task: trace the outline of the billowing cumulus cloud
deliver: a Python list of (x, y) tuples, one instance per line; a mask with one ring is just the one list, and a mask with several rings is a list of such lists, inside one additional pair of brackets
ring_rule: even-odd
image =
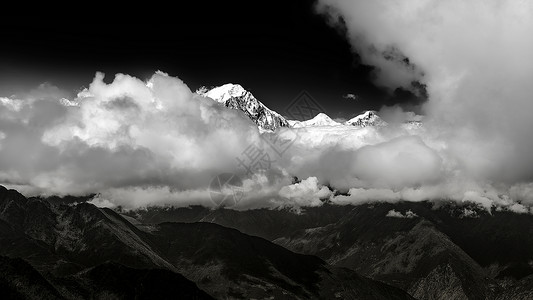
[(533, 51), (533, 3), (526, 1), (475, 0), (471, 1), (447, 0), (404, 1), (386, 0), (373, 1), (355, 0), (320, 0), (317, 5), (317, 11), (325, 16), (333, 26), (343, 26), (354, 51), (360, 55), (364, 63), (377, 66), (376, 83), (392, 90), (398, 87), (411, 88), (414, 81), (426, 84), (429, 100), (423, 108), (426, 115), (424, 122), (428, 131), (422, 138), (431, 148), (438, 149), (445, 162), (448, 178), (456, 177), (479, 186), (489, 185), (494, 191), (493, 195), (481, 195), (478, 187), (461, 193), (465, 200), (475, 201), (487, 206), (495, 202), (506, 202), (504, 195), (525, 203), (531, 203), (529, 182), (533, 179), (533, 156), (531, 152), (533, 145), (533, 121), (531, 117), (533, 88), (533, 62), (530, 58)]
[(438, 180), (440, 176), (441, 164), (441, 159), (434, 150), (426, 146), (420, 138), (416, 136), (406, 136), (381, 143), (377, 145), (365, 146), (356, 151), (354, 159), (352, 160), (354, 164), (353, 168), (355, 177), (370, 183), (379, 184), (379, 181), (384, 181), (387, 186), (397, 187), (421, 185), (430, 182)]
[[(395, 137), (379, 132), (375, 128), (361, 129), (346, 128), (345, 130), (327, 128), (315, 130), (311, 129), (297, 130), (300, 140), (296, 142), (290, 150), (287, 163), (283, 164), (291, 173), (303, 178), (315, 176), (324, 184), (328, 184), (339, 190), (347, 190), (353, 187), (368, 187), (391, 188), (414, 186), (437, 181), (442, 175), (443, 169), (442, 160), (436, 151), (427, 146), (420, 137), (411, 135), (402, 135)], [(406, 133), (401, 131), (396, 134)]]
[(60, 194), (80, 194), (98, 192), (110, 193), (114, 189), (142, 189), (149, 191), (159, 187), (171, 191), (189, 191), (193, 196), (196, 189), (205, 189), (210, 179), (221, 171), (234, 168), (234, 159), (247, 145), (260, 142), (259, 132), (255, 125), (236, 111), (227, 109), (206, 98), (196, 95), (180, 80), (158, 72), (147, 83), (127, 75), (118, 74), (110, 84), (103, 83), (104, 74), (97, 74), (90, 86), (78, 94), (74, 100), (66, 100), (64, 93), (55, 88), (47, 94), (40, 90), (3, 98), (0, 107), (0, 181), (31, 193)]
[[(103, 74), (98, 73), (88, 87), (75, 96), (46, 84), (26, 93), (0, 97), (0, 183), (20, 190), (28, 195), (43, 194), (98, 194), (91, 202), (100, 206), (133, 208), (154, 205), (185, 206), (195, 204), (213, 207), (223, 205), (241, 209), (264, 207), (290, 207), (298, 210), (311, 206), (321, 206), (325, 200), (338, 205), (367, 203), (374, 201), (396, 202), (400, 201), (451, 200), (461, 203), (474, 203), (489, 210), (495, 207), (521, 213), (531, 212), (533, 186), (526, 173), (528, 160), (522, 156), (519, 135), (506, 136), (503, 131), (495, 130), (489, 135), (486, 130), (476, 130), (476, 121), (450, 121), (428, 102), (428, 114), (423, 120), (424, 126), (411, 126), (404, 121), (421, 121), (420, 117), (397, 108), (384, 108), (380, 111), (390, 124), (385, 127), (332, 126), (286, 129), (274, 133), (262, 132), (243, 114), (192, 92), (180, 79), (158, 72), (147, 81), (119, 73), (111, 83), (105, 83)], [(244, 159), (259, 153), (268, 162), (249, 172), (237, 159)], [(276, 152), (268, 142), (272, 136), (290, 146), (281, 153)], [(501, 170), (499, 165), (523, 158), (525, 166), (515, 171), (511, 168)], [(234, 173), (239, 180), (229, 183), (215, 180), (220, 173)], [(213, 200), (213, 195), (220, 195), (222, 191), (232, 191), (224, 203)], [(468, 110), (466, 101), (461, 108)], [(516, 155), (509, 158), (508, 150)], [(526, 121), (516, 118), (517, 123)]]
[[(417, 185), (438, 179), (441, 167), (440, 159), (419, 137), (398, 135), (395, 139), (372, 128), (362, 129), (348, 127), (335, 133), (317, 130), (291, 129), (276, 133), (282, 139), (292, 138), (291, 145), (283, 155), (276, 154), (265, 142), (255, 124), (239, 111), (229, 109), (212, 100), (191, 92), (180, 79), (158, 72), (146, 82), (124, 74), (117, 74), (111, 83), (104, 83), (104, 74), (98, 73), (88, 87), (74, 96), (49, 85), (43, 85), (34, 90), (18, 95), (1, 98), (0, 115), (0, 182), (28, 194), (98, 194), (93, 203), (103, 206), (141, 207), (151, 205), (173, 205), (184, 206), (194, 204), (212, 206), (221, 204), (211, 200), (214, 192), (212, 182), (216, 175), (226, 172), (234, 173), (242, 179), (237, 191), (242, 196), (232, 196), (232, 205), (242, 209), (260, 207), (296, 207), (317, 206), (332, 195), (330, 188), (347, 190), (354, 187), (373, 186), (384, 188)], [(252, 154), (250, 150), (268, 154), (268, 165), (250, 172), (238, 164), (237, 158), (244, 159)], [(292, 183), (292, 175), (304, 179), (298, 183)]]
[(282, 197), (280, 205), (285, 206), (296, 207), (294, 208), (304, 207), (321, 206), (323, 202), (322, 201), (330, 197), (332, 193), (326, 186), (319, 185), (316, 177), (310, 177), (301, 181), (301, 182), (282, 187), (278, 193)]

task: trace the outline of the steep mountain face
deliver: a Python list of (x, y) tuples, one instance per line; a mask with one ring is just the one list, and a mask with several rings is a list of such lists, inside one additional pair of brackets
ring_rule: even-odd
[[(533, 260), (533, 239), (527, 236), (533, 234), (533, 216), (512, 214), (508, 212), (492, 212), (492, 215), (480, 209), (475, 209), (475, 218), (463, 211), (472, 209), (451, 206), (434, 209), (428, 204), (403, 203), (403, 204), (383, 204), (355, 207), (338, 222), (322, 227), (300, 231), (288, 237), (277, 239), (275, 242), (297, 252), (317, 255), (333, 265), (348, 267), (370, 277), (402, 288), (416, 298), (425, 299), (432, 298), (489, 299), (500, 295), (511, 282), (517, 290), (524, 284), (518, 281), (533, 272), (530, 265)], [(387, 217), (389, 211), (394, 209), (402, 212), (413, 211), (414, 218), (401, 218)]]
[(496, 299), (500, 300), (513, 299), (533, 299), (533, 275), (528, 276), (522, 279), (517, 283), (513, 283), (502, 293), (498, 295)]
[(21, 259), (13, 259), (8, 257), (0, 256), (0, 292), (3, 299), (62, 299), (62, 297), (58, 291), (38, 272), (29, 264), (25, 261)]
[(366, 127), (369, 126), (384, 126), (388, 124), (382, 120), (376, 113), (375, 111), (366, 111), (366, 112), (355, 117), (345, 122), (344, 124), (350, 126)]
[[(253, 289), (268, 289), (269, 293), (281, 295), (288, 294), (294, 297), (309, 296), (317, 292), (315, 288), (320, 279), (319, 272), (326, 272), (325, 263), (316, 257), (296, 254), (260, 238), (246, 236), (236, 230), (230, 229), (211, 223), (161, 223), (152, 232), (154, 241), (164, 250), (164, 255), (185, 274), (190, 278), (200, 283), (202, 287), (213, 292), (214, 297), (221, 298), (225, 295), (233, 295), (239, 298), (259, 297), (253, 293)], [(269, 287), (269, 282), (278, 284)], [(296, 267), (297, 262), (304, 265)]]
[(57, 277), (47, 274), (48, 280), (44, 277), (27, 262), (19, 258), (12, 258), (0, 256), (0, 291), (4, 299), (147, 299), (151, 298), (162, 299), (174, 299), (178, 298), (189, 299), (214, 299), (198, 288), (195, 283), (178, 274), (167, 270), (157, 269), (134, 269), (115, 263), (106, 263), (66, 277)]
[[(100, 209), (88, 203), (73, 205), (53, 204), (37, 198), (27, 199), (15, 191), (0, 186), (0, 255), (6, 256), (9, 264), (26, 264), (20, 260), (12, 262), (13, 258), (21, 258), (30, 263), (31, 268), (7, 268), (6, 274), (12, 273), (22, 279), (15, 281), (0, 277), (0, 288), (7, 293), (19, 293), (18, 288), (33, 280), (40, 283), (31, 290), (32, 295), (41, 292), (50, 294), (50, 299), (61, 298), (71, 299), (88, 298), (98, 299), (162, 298), (178, 298), (207, 299), (211, 296), (223, 299), (266, 299), (271, 297), (285, 299), (333, 298), (356, 299), (412, 299), (408, 294), (399, 289), (358, 275), (351, 270), (332, 267), (318, 257), (295, 253), (261, 238), (247, 235), (236, 230), (209, 223), (163, 223), (154, 225), (135, 222), (137, 227), (115, 212), (108, 209)], [(195, 283), (209, 294), (204, 293), (196, 287)], [(16, 275), (17, 269), (23, 273)]]
[(55, 204), (36, 198), (27, 199), (15, 191), (0, 187), (0, 288), (2, 292), (15, 298), (32, 299), (37, 294), (49, 299), (112, 298), (125, 299), (165, 291), (164, 286), (177, 287), (192, 298), (279, 298), (408, 299), (410, 295), (418, 299), (528, 299), (531, 295), (533, 268), (533, 216), (502, 211), (488, 212), (480, 208), (443, 202), (438, 205), (425, 202), (376, 203), (371, 205), (341, 206), (326, 204), (296, 214), (288, 210), (273, 210), (263, 209), (244, 211), (224, 209), (212, 210), (202, 207), (180, 208), (154, 208), (120, 213), (88, 204), (69, 205)]
[(206, 97), (208, 97), (222, 104), (226, 107), (243, 111), (260, 129), (272, 131), (280, 127), (289, 127), (289, 124), (286, 119), (276, 112), (269, 109), (252, 95), (253, 94), (246, 90), (240, 85), (236, 84), (226, 84), (209, 90), (203, 89), (198, 90), (197, 93)]
[(70, 276), (58, 278), (52, 278), (51, 281), (57, 289), (65, 298), (72, 299), (193, 299), (197, 300), (204, 299), (214, 299), (205, 292), (199, 289), (196, 284), (183, 276), (172, 271), (161, 269), (136, 269), (112, 262), (108, 262), (88, 269)]
[(125, 212), (128, 216), (138, 220), (141, 228), (147, 224), (157, 224), (165, 222), (184, 222), (188, 223), (199, 222), (208, 222), (217, 224), (227, 227), (237, 229), (245, 234), (262, 237), (268, 240), (275, 240), (276, 238), (283, 237), (299, 230), (324, 226), (338, 221), (346, 212), (346, 207), (335, 205), (330, 205), (326, 204), (321, 207), (311, 207), (306, 209), (304, 213), (300, 214), (296, 214), (292, 211), (288, 209), (258, 209), (243, 211), (222, 208), (214, 210), (199, 206), (175, 208), (169, 207), (151, 207), (141, 210)]
[[(305, 232), (302, 237), (279, 238), (276, 242), (294, 250), (298, 249), (303, 253), (317, 252), (332, 264), (351, 268), (376, 279), (391, 283), (407, 291), (416, 298), (421, 299), (449, 298), (458, 299), (486, 299), (488, 294), (487, 285), (484, 281), (482, 270), (474, 261), (444, 235), (434, 228), (430, 222), (417, 220), (395, 219), (388, 222), (379, 222), (375, 228), (364, 227), (352, 228), (362, 223), (345, 220), (351, 225), (332, 226)], [(392, 230), (389, 226), (396, 226), (403, 229), (398, 231)]]
[(28, 200), (15, 191), (0, 186), (0, 255), (25, 258), (39, 271), (47, 271), (59, 276), (80, 271), (88, 267), (103, 263), (109, 260), (115, 260), (120, 263), (135, 267), (151, 268), (155, 267), (172, 269), (171, 265), (154, 252), (142, 237), (144, 233), (139, 230), (114, 212), (108, 209), (99, 209), (93, 205), (85, 203), (74, 206), (61, 205), (57, 206), (41, 200), (34, 199)]
[(161, 223), (152, 230), (152, 237), (169, 261), (188, 277), (199, 283), (200, 287), (210, 292), (217, 298), (232, 297), (240, 299), (261, 298), (269, 297), (297, 299), (338, 297), (344, 299), (410, 299), (408, 295), (399, 290), (359, 276), (352, 271), (332, 268), (316, 256), (297, 254), (261, 238), (246, 235), (236, 230), (209, 223)]
[(533, 271), (533, 216), (502, 211), (488, 212), (477, 207), (443, 203), (438, 206), (426, 202), (420, 203), (401, 202), (396, 204), (380, 203), (371, 205), (341, 206), (325, 204), (321, 207), (309, 208), (297, 215), (287, 210), (261, 210), (235, 211), (227, 209), (211, 210), (199, 207), (172, 209), (155, 208), (130, 214), (145, 223), (177, 220), (187, 222), (206, 221), (237, 229), (243, 232), (263, 237), (297, 253), (316, 255), (331, 265), (352, 269), (358, 273), (403, 289), (418, 299), (492, 299), (526, 299), (531, 286)]

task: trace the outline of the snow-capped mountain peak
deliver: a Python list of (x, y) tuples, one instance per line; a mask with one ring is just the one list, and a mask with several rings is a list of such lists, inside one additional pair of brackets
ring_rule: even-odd
[(237, 84), (228, 83), (223, 85), (204, 92), (202, 95), (208, 97), (217, 101), (218, 102), (223, 103), (233, 97), (241, 97), (245, 95), (248, 91), (244, 89), (241, 85)]
[(367, 111), (349, 120), (344, 123), (345, 125), (354, 126), (364, 127), (371, 126), (384, 126), (388, 124), (380, 118), (375, 111)]
[(287, 120), (276, 112), (271, 110), (253, 96), (252, 94), (239, 84), (228, 83), (214, 88), (209, 88), (203, 87), (197, 90), (196, 93), (205, 97), (208, 97), (229, 108), (239, 110), (245, 113), (260, 129), (272, 131), (280, 127), (291, 127), (295, 128), (312, 127), (349, 126), (363, 127), (374, 126), (385, 126), (388, 124), (380, 118), (375, 111), (367, 111), (343, 123), (336, 122), (324, 113), (319, 113), (313, 118), (307, 121)]
[(338, 126), (354, 126), (358, 127), (379, 126), (385, 126), (388, 124), (380, 118), (375, 111), (367, 111), (343, 123), (336, 122), (327, 115), (323, 113), (319, 113), (318, 115), (311, 119), (306, 121), (296, 121), (290, 120), (288, 121), (291, 127), (297, 128), (308, 127)]
[(229, 108), (239, 110), (245, 113), (260, 129), (267, 130), (275, 130), (280, 127), (289, 127), (288, 121), (276, 112), (271, 110), (258, 100), (248, 91), (238, 84), (227, 83), (221, 86), (210, 89), (204, 88), (200, 88), (196, 93), (203, 96), (208, 97), (220, 103)]
[(332, 119), (327, 115), (324, 113), (319, 113), (313, 118), (309, 120), (305, 121), (292, 121), (290, 122), (292, 126), (293, 127), (297, 128), (301, 127), (318, 126), (339, 126), (343, 124), (337, 122)]

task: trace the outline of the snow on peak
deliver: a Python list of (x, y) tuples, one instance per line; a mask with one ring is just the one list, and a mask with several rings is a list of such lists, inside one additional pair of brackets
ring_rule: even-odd
[(385, 126), (388, 124), (380, 118), (375, 111), (367, 111), (343, 123), (336, 122), (324, 113), (320, 113), (312, 119), (305, 121), (296, 121), (290, 120), (289, 122), (290, 126), (295, 128), (308, 127), (331, 126), (355, 126), (359, 127), (378, 126)]
[(367, 111), (345, 122), (345, 125), (364, 127), (371, 126), (384, 126), (388, 124), (380, 118), (376, 113), (375, 111)]
[(267, 130), (274, 130), (280, 127), (289, 127), (289, 122), (276, 112), (271, 110), (258, 100), (248, 91), (238, 84), (227, 83), (221, 86), (210, 89), (203, 87), (197, 90), (196, 93), (205, 97), (209, 97), (217, 102), (222, 104), (226, 107), (244, 112), (253, 122), (257, 124), (260, 129)]
[(300, 121), (290, 121), (291, 126), (295, 127), (296, 128), (302, 127), (317, 126), (338, 126), (343, 125), (339, 123), (330, 118), (329, 116), (324, 113), (320, 113), (310, 120), (298, 122)]
[(203, 93), (202, 95), (213, 99), (220, 103), (223, 103), (231, 98), (236, 97), (241, 97), (248, 93), (241, 85), (237, 84), (228, 83), (218, 87), (216, 87)]
[(336, 122), (327, 115), (324, 113), (319, 113), (312, 119), (308, 121), (313, 121), (313, 123), (318, 124), (330, 125), (331, 124), (340, 124)]

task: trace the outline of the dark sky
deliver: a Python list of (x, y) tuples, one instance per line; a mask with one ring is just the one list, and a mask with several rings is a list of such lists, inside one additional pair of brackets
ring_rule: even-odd
[[(89, 84), (96, 71), (105, 72), (109, 81), (118, 71), (146, 79), (157, 69), (181, 78), (193, 91), (201, 85), (214, 86), (230, 82), (241, 84), (269, 107), (281, 113), (302, 90), (307, 90), (331, 117), (350, 117), (368, 109), (379, 109), (383, 104), (417, 103), (410, 93), (398, 91), (392, 95), (372, 84), (372, 67), (360, 64), (357, 54), (351, 53), (350, 46), (340, 31), (328, 26), (324, 18), (314, 13), (314, 1), (195, 1), (193, 5), (177, 2), (173, 5), (150, 2), (111, 7), (103, 3), (88, 3), (83, 6), (53, 7), (48, 4), (16, 8), (3, 12), (0, 31), (3, 41), (0, 50), (0, 92), (5, 96), (20, 89), (33, 87), (45, 81), (73, 91)], [(343, 95), (349, 93), (359, 95), (357, 101), (343, 99)]]

